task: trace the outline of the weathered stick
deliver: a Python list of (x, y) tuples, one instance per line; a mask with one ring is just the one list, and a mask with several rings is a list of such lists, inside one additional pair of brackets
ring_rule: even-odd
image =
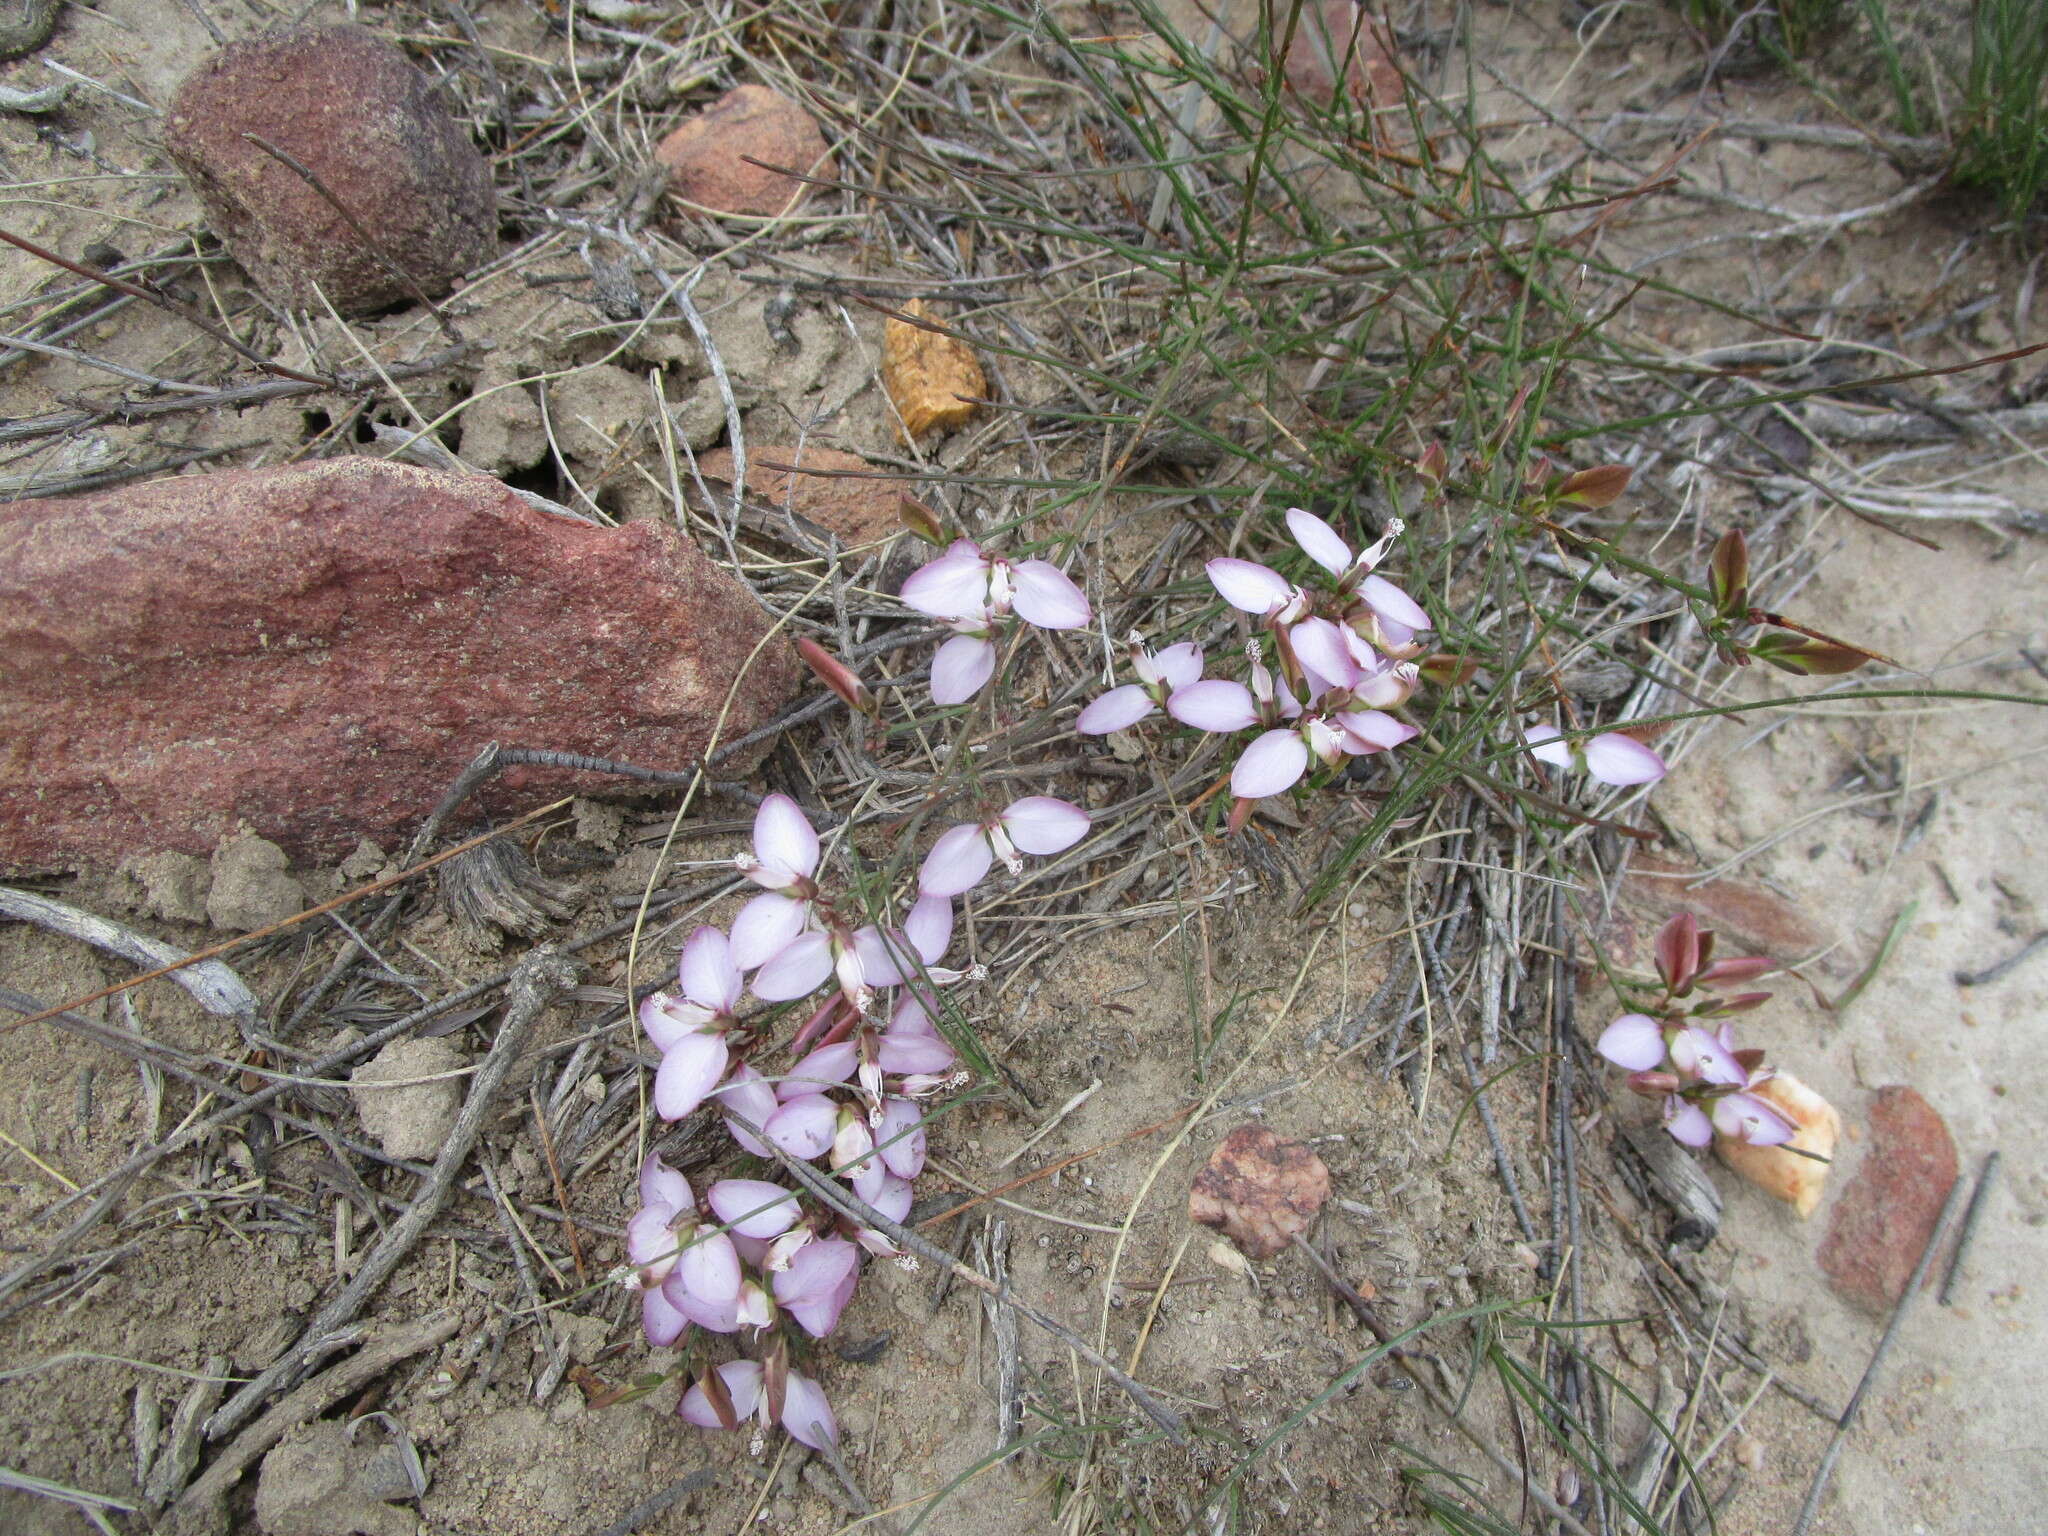
[(0, 917), (28, 922), (149, 967), (183, 966), (167, 974), (209, 1012), (226, 1017), (252, 1017), (258, 1012), (258, 1000), (233, 970), (217, 959), (182, 965), (189, 957), (178, 948), (91, 913), (37, 894), (9, 887), (0, 887)]

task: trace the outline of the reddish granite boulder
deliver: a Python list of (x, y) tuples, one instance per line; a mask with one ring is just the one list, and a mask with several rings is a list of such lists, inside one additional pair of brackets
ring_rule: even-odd
[(445, 293), (459, 276), (496, 256), (496, 200), (487, 163), (428, 78), (393, 44), (358, 26), (281, 31), (228, 45), (182, 84), (165, 121), (163, 143), (204, 204), (209, 222), (260, 287), (281, 305), (318, 309), (317, 285), (344, 315), (369, 311), (414, 297), (410, 288), (369, 248), (341, 211), (294, 170), (242, 136), (254, 132), (303, 164), (431, 297)]
[(1835, 1207), (1817, 1259), (1833, 1288), (1847, 1299), (1874, 1312), (1884, 1312), (1900, 1299), (1958, 1175), (1957, 1151), (1943, 1117), (1913, 1088), (1893, 1085), (1877, 1091), (1868, 1114), (1870, 1138), (1859, 1167)]
[[(364, 836), (383, 841), (406, 833), (485, 743), (554, 748), (676, 769), (705, 749), (714, 721), (768, 621), (748, 593), (665, 526), (645, 522), (607, 530), (532, 509), (497, 482), (358, 458), (176, 478), (85, 495), (0, 505), (0, 866), (16, 870), (106, 865), (163, 848), (204, 855), (240, 821), (301, 857), (341, 855)], [(725, 740), (759, 726), (790, 698), (801, 672), (791, 648), (768, 645), (735, 695)], [(529, 806), (599, 780), (524, 769), (520, 783), (499, 786), (493, 809)]]

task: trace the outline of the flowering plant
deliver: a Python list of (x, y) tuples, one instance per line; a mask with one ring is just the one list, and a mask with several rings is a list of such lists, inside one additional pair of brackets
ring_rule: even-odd
[[(953, 899), (982, 883), (997, 860), (1016, 873), (1024, 855), (1059, 853), (1085, 836), (1090, 820), (1083, 810), (1049, 796), (1028, 797), (942, 833), (923, 862), (918, 893), (899, 927), (860, 921), (819, 879), (823, 851), (816, 830), (795, 801), (779, 793), (763, 799), (748, 850), (734, 864), (761, 891), (741, 908), (728, 932), (702, 925), (682, 945), (675, 988), (651, 993), (638, 1016), (661, 1056), (652, 1097), (657, 1114), (670, 1122), (714, 1104), (737, 1146), (756, 1157), (819, 1160), (886, 1222), (903, 1221), (928, 1152), (922, 1101), (956, 1082), (957, 1053), (935, 1027), (936, 988), (980, 973), (941, 966), (953, 936)], [(837, 1443), (837, 1423), (821, 1387), (791, 1366), (792, 1346), (831, 1335), (854, 1292), (865, 1253), (911, 1262), (888, 1237), (767, 1178), (735, 1177), (714, 1181), (698, 1195), (686, 1177), (650, 1152), (639, 1169), (639, 1207), (628, 1223), (625, 1281), (641, 1291), (643, 1331), (653, 1346), (676, 1346), (693, 1327), (705, 1334), (743, 1335), (760, 1345), (759, 1356), (701, 1369), (676, 1410), (685, 1421), (708, 1427), (779, 1424), (801, 1443), (822, 1450)], [(786, 1045), (791, 1061), (779, 1077), (762, 1072), (771, 1012), (741, 1017), (745, 994), (772, 1005), (803, 999), (828, 988)]]
[(1604, 1030), (1595, 1047), (1604, 1058), (1628, 1071), (1633, 1092), (1660, 1100), (1664, 1127), (1677, 1140), (1691, 1147), (1707, 1146), (1716, 1134), (1758, 1146), (1789, 1143), (1797, 1128), (1757, 1090), (1774, 1075), (1761, 1050), (1738, 1047), (1729, 1018), (1769, 1000), (1769, 992), (1745, 992), (1726, 997), (1699, 989), (1716, 984), (1748, 981), (1773, 968), (1763, 957), (1713, 958), (1714, 933), (1700, 929), (1692, 913), (1682, 911), (1665, 924), (1654, 941), (1661, 991), (1640, 1010), (1623, 1013)]

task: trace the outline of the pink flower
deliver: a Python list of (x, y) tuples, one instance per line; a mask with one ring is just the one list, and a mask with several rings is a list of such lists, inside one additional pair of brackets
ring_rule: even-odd
[(1336, 578), (1335, 588), (1356, 612), (1347, 615), (1352, 625), (1363, 624), (1370, 633), (1363, 636), (1386, 649), (1407, 650), (1415, 634), (1432, 627), (1428, 615), (1403, 589), (1372, 573), (1404, 526), (1398, 519), (1391, 520), (1381, 540), (1354, 557), (1347, 543), (1325, 521), (1297, 507), (1284, 514), (1291, 533), (1304, 553)]
[(888, 1096), (883, 1099), (880, 1118), (874, 1133), (880, 1159), (890, 1172), (906, 1180), (915, 1179), (922, 1172), (927, 1154), (927, 1137), (922, 1110), (912, 1101), (900, 1096)]
[(1649, 1071), (1662, 1064), (1666, 1055), (1664, 1027), (1659, 1020), (1640, 1013), (1630, 1013), (1619, 1017), (1604, 1030), (1595, 1047), (1599, 1054), (1616, 1065), (1630, 1071)]
[(1708, 1115), (1693, 1102), (1676, 1094), (1670, 1094), (1664, 1100), (1662, 1115), (1664, 1127), (1672, 1136), (1683, 1144), (1697, 1148), (1706, 1147), (1712, 1140), (1713, 1127)]
[(1740, 1091), (1715, 1098), (1712, 1108), (1712, 1123), (1715, 1130), (1729, 1139), (1762, 1146), (1779, 1145), (1790, 1141), (1796, 1133), (1797, 1127), (1765, 1099), (1751, 1092)]
[(1525, 730), (1531, 755), (1555, 766), (1583, 771), (1600, 783), (1623, 786), (1655, 782), (1665, 776), (1669, 768), (1655, 751), (1621, 732), (1608, 732), (1569, 742), (1555, 726), (1537, 725)]
[[(899, 1224), (907, 1219), (913, 1203), (912, 1187), (909, 1180), (887, 1173), (868, 1204), (881, 1215)], [(886, 1234), (875, 1228), (861, 1227), (854, 1236), (860, 1246), (878, 1257), (893, 1258), (901, 1252)]]
[(742, 1148), (754, 1156), (770, 1157), (768, 1147), (741, 1120), (755, 1127), (762, 1127), (777, 1110), (778, 1101), (772, 1085), (750, 1064), (740, 1063), (714, 1095), (726, 1117), (727, 1129)]
[(791, 1156), (806, 1161), (820, 1157), (830, 1148), (837, 1122), (837, 1106), (822, 1093), (802, 1093), (785, 1100), (762, 1124), (765, 1138)]
[(693, 1230), (678, 1254), (675, 1266), (661, 1285), (665, 1302), (688, 1319), (710, 1331), (730, 1333), (738, 1328), (738, 1307), (742, 1278), (738, 1256), (727, 1234), (699, 1227)]
[[(752, 1418), (768, 1424), (768, 1401), (762, 1364), (751, 1360), (736, 1360), (719, 1365), (715, 1370), (730, 1422), (725, 1422), (701, 1383), (692, 1386), (678, 1404), (677, 1413), (684, 1421), (706, 1428), (734, 1428)], [(780, 1424), (795, 1440), (815, 1450), (828, 1450), (838, 1445), (838, 1425), (822, 1389), (813, 1379), (791, 1369), (785, 1379)]]
[(1076, 720), (1075, 731), (1085, 735), (1101, 735), (1128, 728), (1165, 707), (1170, 694), (1194, 684), (1201, 676), (1204, 655), (1200, 646), (1190, 642), (1169, 646), (1155, 654), (1141, 647), (1133, 634), (1131, 646), (1132, 667), (1141, 681), (1114, 687), (1087, 705)]
[(904, 1074), (940, 1074), (949, 1071), (957, 1060), (957, 1052), (939, 1033), (927, 1007), (914, 990), (906, 990), (898, 1000), (888, 1025), (877, 1041), (877, 1062), (885, 1072)]
[(1312, 606), (1308, 594), (1268, 567), (1242, 558), (1225, 557), (1207, 561), (1205, 570), (1218, 594), (1232, 606), (1278, 625), (1289, 625), (1307, 616)]
[(768, 1240), (779, 1236), (793, 1225), (800, 1213), (795, 1196), (789, 1191), (768, 1181), (747, 1179), (726, 1179), (712, 1185), (706, 1192), (706, 1202), (733, 1233), (759, 1240)]
[(920, 869), (919, 887), (922, 897), (957, 895), (975, 887), (987, 874), (993, 861), (999, 857), (1012, 874), (1022, 871), (1020, 852), (1047, 856), (1070, 847), (1084, 836), (1091, 821), (1085, 811), (1051, 796), (1031, 796), (1012, 803), (999, 814), (980, 823), (957, 825), (938, 837)]
[(1067, 630), (1087, 625), (1092, 614), (1084, 594), (1061, 570), (1042, 558), (1017, 561), (987, 555), (977, 543), (963, 539), (906, 579), (900, 591), (903, 603), (931, 617), (946, 621), (1004, 616), (1012, 612), (1029, 624), (1048, 630)]
[(679, 966), (680, 997), (667, 992), (652, 993), (639, 1007), (641, 1025), (663, 1056), (655, 1081), (653, 1098), (657, 1112), (672, 1122), (694, 1111), (723, 1078), (730, 1056), (723, 1032), (731, 1026), (744, 983), (725, 934), (714, 927), (700, 926), (683, 948)]
[(803, 1245), (790, 1258), (787, 1267), (774, 1275), (772, 1283), (776, 1302), (813, 1336), (821, 1338), (833, 1332), (858, 1280), (859, 1250), (855, 1245), (840, 1238), (822, 1238)]
[(964, 703), (976, 696), (993, 676), (998, 656), (991, 619), (983, 618), (955, 622), (956, 633), (941, 645), (934, 654), (931, 666), (931, 694), (934, 704), (944, 707)]
[(820, 841), (801, 809), (788, 795), (774, 794), (765, 798), (755, 820), (752, 853), (739, 855), (734, 862), (748, 879), (767, 891), (745, 905), (732, 923), (732, 961), (742, 972), (756, 970), (805, 932), (818, 893), (814, 878), (820, 858)]

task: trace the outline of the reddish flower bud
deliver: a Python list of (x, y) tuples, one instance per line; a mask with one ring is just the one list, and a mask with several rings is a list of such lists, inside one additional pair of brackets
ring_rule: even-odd
[(730, 1393), (719, 1370), (713, 1368), (707, 1370), (700, 1376), (698, 1384), (720, 1425), (727, 1430), (737, 1429), (739, 1422)]
[(796, 648), (812, 672), (836, 695), (857, 712), (876, 715), (878, 707), (876, 701), (854, 672), (817, 642), (806, 636), (796, 639)]
[(1695, 980), (1702, 985), (1718, 983), (1737, 983), (1752, 980), (1777, 968), (1776, 962), (1767, 956), (1725, 957), (1701, 968)]
[(1736, 1051), (1734, 1055), (1745, 1071), (1753, 1076), (1762, 1065), (1767, 1054), (1762, 1048), (1744, 1048)]
[(1631, 1091), (1645, 1097), (1661, 1097), (1675, 1092), (1681, 1087), (1681, 1079), (1674, 1073), (1658, 1070), (1631, 1072), (1626, 1080)]
[(904, 493), (898, 497), (898, 517), (901, 524), (917, 537), (939, 548), (945, 548), (950, 542), (941, 518), (932, 508)]
[(1447, 455), (1440, 442), (1432, 441), (1415, 464), (1416, 470), (1422, 477), (1438, 487), (1447, 479), (1448, 469)]
[(1603, 508), (1611, 505), (1621, 497), (1632, 476), (1632, 469), (1626, 465), (1609, 464), (1575, 472), (1567, 476), (1556, 489), (1555, 500), (1589, 508)]
[(1846, 645), (1804, 636), (1772, 632), (1759, 637), (1749, 648), (1754, 656), (1779, 669), (1797, 675), (1838, 675), (1856, 670), (1874, 658), (1872, 654)]
[(1446, 687), (1458, 685), (1471, 681), (1480, 668), (1476, 659), (1439, 652), (1421, 661), (1417, 666), (1421, 676), (1437, 686)]
[(1739, 618), (1748, 611), (1749, 561), (1745, 538), (1740, 528), (1726, 532), (1717, 543), (1710, 560), (1710, 583), (1718, 613), (1725, 618)]
[(1668, 989), (1675, 995), (1682, 995), (1689, 990), (1699, 966), (1701, 937), (1695, 916), (1689, 912), (1680, 912), (1668, 921), (1657, 934), (1654, 943), (1656, 966)]

